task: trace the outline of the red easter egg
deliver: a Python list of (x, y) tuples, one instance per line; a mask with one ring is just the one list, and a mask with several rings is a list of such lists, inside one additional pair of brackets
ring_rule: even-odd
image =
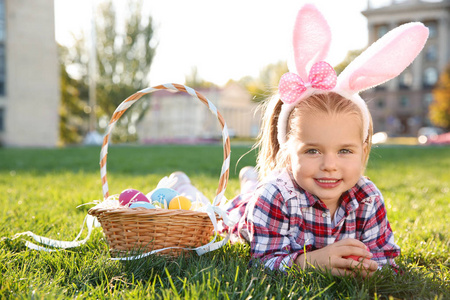
[(132, 203), (140, 201), (146, 202), (150, 202), (146, 196), (141, 192), (137, 190), (133, 189), (125, 189), (119, 196), (119, 203), (123, 206), (128, 206)]
[(356, 261), (360, 261), (359, 260), (360, 257), (355, 255), (348, 255), (350, 256), (345, 256), (342, 258), (350, 258)]
[[(350, 256), (345, 256), (342, 258), (350, 258), (354, 260), (359, 262), (360, 256), (352, 255), (348, 255)], [(370, 252), (370, 250), (366, 245), (366, 250)]]

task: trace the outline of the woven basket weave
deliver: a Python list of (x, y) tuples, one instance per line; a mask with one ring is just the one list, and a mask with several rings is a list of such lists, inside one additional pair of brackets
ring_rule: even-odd
[[(133, 208), (97, 208), (90, 209), (88, 213), (96, 217), (100, 223), (109, 245), (110, 252), (113, 257), (121, 256), (137, 252), (144, 252), (172, 247), (178, 248), (164, 250), (157, 253), (169, 256), (177, 256), (184, 252), (188, 254), (187, 250), (199, 247), (208, 243), (213, 235), (214, 227), (207, 213), (194, 211), (180, 210)], [(184, 92), (203, 102), (218, 119), (222, 127), (223, 147), (224, 158), (215, 199), (211, 205), (217, 205), (222, 198), (228, 181), (229, 171), (230, 141), (225, 121), (212, 103), (202, 95), (191, 88), (177, 84), (166, 84), (139, 91), (122, 102), (115, 111), (108, 126), (101, 151), (100, 160), (100, 167), (103, 186), (104, 199), (108, 199), (109, 193), (106, 175), (106, 163), (108, 143), (112, 129), (117, 121), (129, 107), (145, 95), (160, 90), (170, 90)]]

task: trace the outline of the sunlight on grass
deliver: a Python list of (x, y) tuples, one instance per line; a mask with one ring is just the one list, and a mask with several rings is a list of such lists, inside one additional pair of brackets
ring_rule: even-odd
[[(369, 279), (338, 277), (312, 270), (305, 271), (293, 269), (286, 274), (249, 266), (249, 246), (244, 244), (227, 245), (218, 250), (200, 257), (193, 255), (170, 260), (162, 257), (153, 256), (134, 262), (121, 263), (109, 260), (108, 247), (100, 229), (95, 230), (90, 240), (82, 247), (49, 253), (26, 250), (22, 239), (11, 239), (15, 233), (31, 230), (37, 234), (63, 240), (74, 239), (90, 206), (76, 206), (103, 198), (99, 170), (99, 148), (81, 147), (62, 149), (0, 149), (0, 188), (3, 192), (0, 198), (1, 209), (0, 238), (0, 298), (76, 298), (101, 299), (105, 298), (192, 299), (243, 299), (251, 297), (255, 299), (319, 298), (386, 299), (390, 297), (403, 298), (445, 299), (450, 293), (449, 233), (450, 201), (450, 147), (408, 147), (397, 146), (374, 148), (366, 173), (383, 192), (390, 222), (403, 253), (398, 262), (402, 271), (399, 276), (386, 269)], [(222, 149), (220, 145), (203, 146), (156, 146), (152, 147), (114, 146), (110, 148), (108, 159), (108, 180), (111, 194), (116, 194), (127, 188), (135, 188), (145, 193), (153, 189), (161, 178), (177, 170), (183, 170), (189, 175), (193, 183), (210, 198), (214, 197), (221, 169)], [(238, 172), (243, 166), (255, 164), (255, 151), (249, 153), (235, 166), (240, 156), (250, 149), (246, 146), (232, 147), (232, 159), (230, 169), (230, 180), (226, 193), (227, 198), (233, 198), (239, 191)]]

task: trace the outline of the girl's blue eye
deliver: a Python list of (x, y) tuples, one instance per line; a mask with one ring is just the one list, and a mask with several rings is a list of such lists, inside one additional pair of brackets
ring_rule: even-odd
[(304, 153), (311, 154), (317, 154), (320, 152), (316, 149), (310, 149), (308, 150)]
[(347, 149), (342, 149), (338, 152), (341, 154), (348, 154), (352, 153), (351, 150)]

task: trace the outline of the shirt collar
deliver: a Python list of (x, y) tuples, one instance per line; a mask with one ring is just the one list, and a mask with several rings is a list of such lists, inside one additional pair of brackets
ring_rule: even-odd
[(363, 188), (365, 181), (364, 177), (361, 177), (354, 187), (349, 190), (342, 195), (343, 203), (345, 207), (348, 212), (355, 211), (359, 206), (362, 200), (367, 199), (365, 198), (369, 197), (368, 193)]
[(322, 206), (324, 205), (320, 202), (318, 197), (312, 194), (305, 190), (301, 187), (298, 184), (295, 180), (291, 172), (287, 172), (290, 178), (290, 182), (292, 182), (292, 187), (295, 192), (297, 192), (299, 200), (300, 199), (304, 198), (304, 201), (299, 201), (301, 207), (311, 207), (315, 205), (316, 203), (320, 203), (321, 207)]

